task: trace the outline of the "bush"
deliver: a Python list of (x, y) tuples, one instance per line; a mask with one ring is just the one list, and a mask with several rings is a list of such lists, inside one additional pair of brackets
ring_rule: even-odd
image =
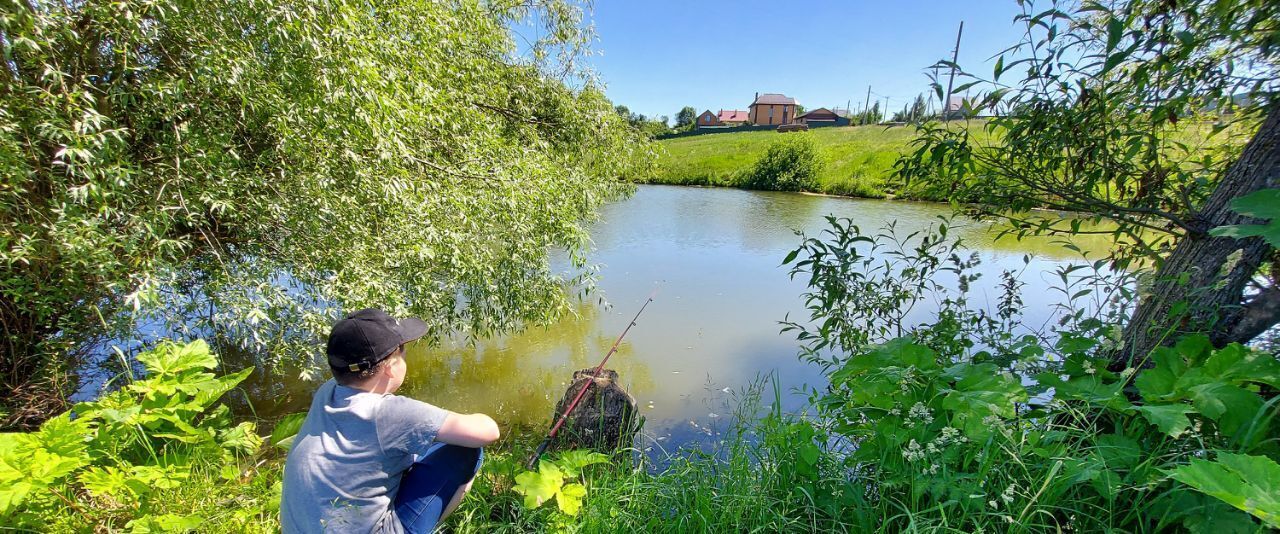
[(771, 145), (764, 156), (758, 160), (750, 171), (745, 182), (746, 186), (755, 189), (786, 191), (814, 191), (817, 177), (821, 171), (824, 163), (815, 143), (808, 133), (787, 134)]
[(248, 376), (252, 368), (220, 377), (209, 371), (220, 365), (203, 340), (185, 344), (164, 343), (138, 356), (148, 376), (46, 421), (37, 432), (0, 434), (0, 529), (11, 527), (51, 532), (127, 529), (137, 532), (233, 531), (238, 532), (269, 532), (276, 528), (281, 472), (259, 456), (270, 452), (252, 422), (233, 423), (228, 408), (214, 403)]
[[(939, 529), (986, 530), (1157, 532), (1180, 528), (1193, 532), (1254, 531), (1280, 527), (1280, 504), (1273, 498), (1275, 477), (1280, 476), (1276, 388), (1280, 388), (1280, 361), (1273, 355), (1233, 343), (1216, 349), (1206, 335), (1184, 335), (1172, 346), (1158, 348), (1130, 369), (1109, 368), (1107, 355), (1120, 341), (1121, 326), (1107, 308), (1075, 301), (1098, 290), (1122, 303), (1134, 297), (1116, 292), (1130, 285), (1119, 274), (1081, 289), (1067, 276), (1087, 266), (1065, 266), (1058, 275), (1066, 286), (1047, 289), (1075, 295), (1058, 308), (1058, 326), (1047, 333), (1022, 322), (1021, 281), (1005, 272), (994, 311), (970, 304), (978, 257), (966, 255), (944, 225), (903, 237), (893, 230), (867, 235), (847, 220), (829, 217), (829, 227), (786, 257), (792, 276), (807, 280), (807, 323), (784, 323), (803, 343), (806, 358), (822, 366), (830, 384), (815, 397), (819, 420), (834, 441), (851, 445), (834, 476), (852, 475), (874, 498), (858, 503), (860, 514), (882, 517), (889, 531), (928, 525)], [(939, 301), (940, 311), (923, 323), (907, 314), (921, 300)]]

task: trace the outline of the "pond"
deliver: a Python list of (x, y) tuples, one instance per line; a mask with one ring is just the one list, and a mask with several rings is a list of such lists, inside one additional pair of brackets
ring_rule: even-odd
[[(781, 260), (801, 242), (796, 230), (814, 234), (826, 227), (825, 215), (851, 218), (867, 232), (892, 221), (908, 233), (935, 224), (952, 210), (945, 204), (840, 198), (798, 194), (670, 186), (640, 186), (631, 198), (608, 206), (591, 233), (595, 247), (588, 260), (600, 264), (597, 288), (573, 313), (552, 326), (468, 344), (457, 342), (434, 348), (418, 347), (409, 353), (409, 374), (400, 393), (456, 411), (489, 413), (503, 425), (546, 425), (574, 370), (595, 366), (656, 287), (657, 295), (621, 344), (607, 367), (618, 370), (621, 384), (636, 398), (647, 422), (641, 446), (669, 450), (683, 444), (713, 440), (726, 426), (746, 387), (771, 376), (765, 402), (772, 401), (775, 378), (786, 410), (798, 409), (805, 403), (804, 389), (824, 386), (818, 367), (800, 360), (793, 335), (780, 333), (780, 320), (804, 318), (802, 279), (791, 280)], [(1050, 319), (1052, 306), (1064, 297), (1050, 290), (1052, 271), (1080, 256), (1046, 239), (996, 241), (989, 225), (971, 222), (957, 229), (964, 241), (982, 260), (983, 283), (973, 289), (975, 300), (995, 302), (1000, 271), (1026, 269), (1022, 278), (1036, 289), (1023, 295), (1029, 325)], [(273, 398), (256, 400), (259, 416), (305, 410), (314, 384), (297, 381)]]

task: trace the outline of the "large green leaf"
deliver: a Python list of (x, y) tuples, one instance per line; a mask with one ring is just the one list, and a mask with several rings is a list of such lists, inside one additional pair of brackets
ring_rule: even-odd
[(1132, 438), (1122, 434), (1104, 434), (1096, 438), (1094, 448), (1095, 452), (1106, 466), (1110, 469), (1119, 469), (1124, 470), (1133, 469), (1142, 459), (1143, 451), (1140, 445)]
[(302, 426), (307, 416), (307, 412), (299, 412), (284, 416), (276, 425), (267, 441), (273, 446), (288, 450), (290, 448), (293, 439)]
[(1280, 465), (1269, 458), (1220, 452), (1217, 461), (1213, 462), (1201, 459), (1192, 459), (1189, 465), (1180, 466), (1169, 472), (1173, 478), (1204, 493), (1212, 496), (1253, 515), (1274, 528), (1280, 528)]
[(1016, 415), (1016, 405), (1027, 400), (1028, 396), (1026, 391), (1015, 377), (1001, 372), (993, 363), (961, 364), (946, 369), (946, 375), (956, 381), (952, 389), (945, 392), (941, 405), (943, 409), (949, 410), (970, 436), (984, 436), (989, 433), (989, 425), (983, 422), (988, 416), (1011, 418)]
[(1233, 385), (1217, 382), (1197, 386), (1191, 390), (1193, 404), (1200, 413), (1218, 422), (1220, 430), (1228, 436), (1232, 436), (1242, 427), (1254, 419), (1263, 405), (1263, 401), (1257, 394)]
[(1262, 219), (1280, 219), (1280, 189), (1265, 189), (1234, 199), (1231, 203), (1232, 209), (1241, 214)]
[(1204, 369), (1207, 375), (1227, 382), (1253, 382), (1271, 385), (1273, 387), (1280, 388), (1280, 361), (1274, 355), (1248, 348), (1236, 343), (1232, 343), (1214, 352), (1204, 363)]
[(1123, 392), (1125, 382), (1121, 380), (1107, 381), (1097, 375), (1087, 375), (1071, 377), (1065, 380), (1055, 373), (1040, 373), (1035, 376), (1041, 384), (1055, 388), (1055, 398), (1066, 400), (1079, 400), (1121, 411), (1128, 410), (1131, 406)]
[(1261, 237), (1273, 246), (1280, 247), (1280, 189), (1266, 189), (1233, 200), (1231, 204), (1233, 210), (1244, 215), (1270, 221), (1265, 224), (1229, 225), (1213, 228), (1209, 234), (1220, 237), (1231, 237), (1239, 239), (1251, 237)]
[(175, 375), (184, 371), (199, 369), (212, 369), (217, 367), (219, 361), (211, 352), (208, 345), (202, 340), (198, 339), (191, 342), (182, 344), (166, 342), (138, 355), (137, 359), (146, 367), (149, 372), (160, 375)]
[(556, 496), (564, 482), (564, 476), (560, 469), (550, 462), (544, 460), (539, 462), (538, 471), (527, 471), (516, 476), (516, 484), (513, 488), (516, 492), (524, 495), (524, 505), (528, 508), (536, 508)]
[(598, 452), (587, 450), (570, 450), (560, 454), (555, 463), (561, 470), (567, 478), (573, 478), (579, 476), (581, 469), (587, 466), (596, 464), (607, 463), (610, 458), (606, 455)]
[(1173, 404), (1151, 405), (1139, 406), (1135, 408), (1146, 419), (1164, 433), (1175, 439), (1179, 436), (1192, 424), (1187, 414), (1196, 413), (1194, 408), (1187, 404), (1177, 403)]
[(580, 511), (586, 492), (585, 486), (577, 483), (571, 483), (562, 487), (556, 497), (558, 508), (564, 513), (570, 516), (576, 516)]

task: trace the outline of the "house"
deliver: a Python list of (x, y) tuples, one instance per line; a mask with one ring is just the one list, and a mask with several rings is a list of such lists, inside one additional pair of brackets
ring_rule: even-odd
[(741, 126), (747, 124), (749, 121), (749, 112), (742, 110), (720, 110), (718, 118), (722, 123), (728, 126)]
[(755, 100), (749, 108), (749, 121), (756, 125), (780, 125), (794, 122), (796, 102), (794, 98), (788, 97), (782, 94), (769, 93), (761, 94), (757, 93)]
[(846, 126), (850, 123), (849, 119), (827, 108), (818, 108), (801, 114), (795, 118), (796, 122), (806, 124), (812, 127), (827, 126)]
[(696, 128), (708, 128), (731, 127), (743, 126), (748, 123), (748, 112), (740, 110), (725, 110), (721, 109), (718, 114), (712, 113), (709, 109), (705, 111), (696, 118), (695, 122)]
[(706, 110), (696, 118), (695, 125), (697, 128), (718, 127), (722, 127), (726, 125), (719, 119), (718, 115), (711, 112), (710, 110)]

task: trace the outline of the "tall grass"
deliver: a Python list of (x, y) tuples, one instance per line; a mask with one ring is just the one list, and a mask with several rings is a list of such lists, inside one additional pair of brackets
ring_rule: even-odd
[[(817, 177), (813, 192), (837, 195), (873, 198), (882, 198), (891, 193), (898, 196), (915, 197), (911, 193), (894, 189), (886, 182), (898, 157), (910, 149), (909, 143), (916, 137), (913, 126), (861, 126), (816, 128), (809, 132), (826, 162)], [(766, 152), (770, 145), (787, 135), (771, 131), (750, 131), (675, 138), (658, 142), (662, 149), (654, 174), (639, 180), (647, 183), (741, 187), (749, 187), (748, 171)]]

